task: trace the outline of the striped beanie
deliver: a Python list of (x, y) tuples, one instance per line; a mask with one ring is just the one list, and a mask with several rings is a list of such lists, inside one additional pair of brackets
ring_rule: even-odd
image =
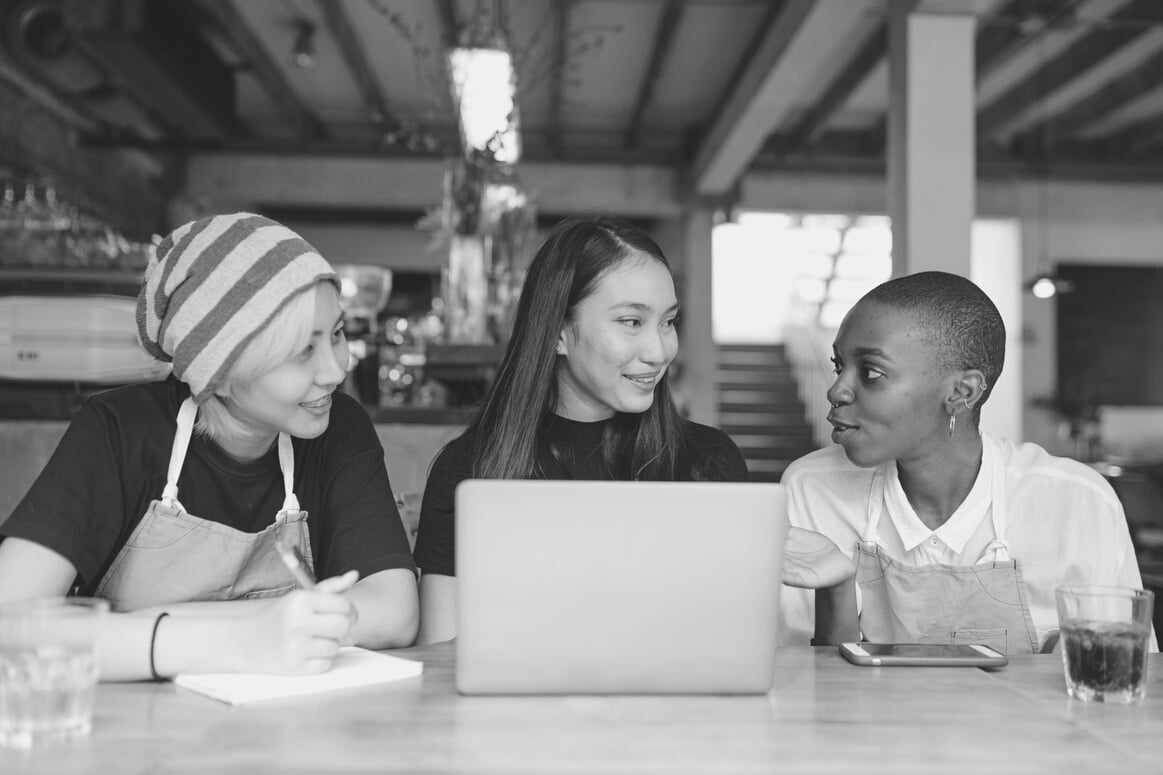
[(200, 404), (210, 398), (246, 345), (293, 297), (325, 279), (338, 284), (337, 274), (312, 246), (293, 231), (266, 217), (245, 213), (205, 217), (177, 228), (158, 245), (155, 256), (150, 260), (138, 298), (136, 312), (139, 337), (144, 348), (156, 359), (173, 362), (173, 374), (190, 386), (195, 401)]

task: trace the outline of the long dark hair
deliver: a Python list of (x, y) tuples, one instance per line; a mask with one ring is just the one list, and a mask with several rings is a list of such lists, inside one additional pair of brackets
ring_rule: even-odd
[[(555, 226), (532, 260), (521, 293), (511, 336), (495, 378), (482, 405), (469, 424), (467, 432), (474, 439), (472, 475), (476, 478), (499, 479), (544, 478), (538, 462), (538, 453), (545, 441), (558, 399), (556, 343), (564, 325), (570, 320), (577, 305), (592, 293), (603, 276), (629, 259), (649, 258), (671, 268), (659, 246), (644, 231), (620, 219), (600, 216), (568, 219)], [(676, 410), (665, 374), (656, 386), (652, 406), (641, 414), (618, 413), (605, 429), (602, 444), (603, 461), (612, 478), (658, 480), (697, 477), (691, 467), (684, 420)]]

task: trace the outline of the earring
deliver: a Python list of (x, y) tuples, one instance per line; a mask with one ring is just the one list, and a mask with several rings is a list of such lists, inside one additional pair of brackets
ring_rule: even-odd
[(971, 411), (973, 406), (969, 404), (966, 397), (963, 396), (963, 402), (965, 405), (967, 410)]
[(953, 437), (955, 433), (956, 421), (956, 414), (950, 414), (949, 421), (949, 426), (948, 433), (950, 438), (954, 438)]

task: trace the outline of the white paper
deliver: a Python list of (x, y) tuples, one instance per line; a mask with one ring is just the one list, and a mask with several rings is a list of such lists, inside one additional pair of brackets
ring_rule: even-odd
[(376, 652), (357, 647), (345, 647), (340, 649), (329, 671), (319, 674), (296, 676), (218, 673), (210, 674), (181, 674), (173, 680), (178, 685), (230, 704), (240, 704), (323, 692), (388, 682), (417, 676), (422, 673), (423, 663)]

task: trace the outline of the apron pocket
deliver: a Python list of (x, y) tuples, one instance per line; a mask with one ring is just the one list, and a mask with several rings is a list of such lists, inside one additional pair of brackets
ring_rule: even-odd
[(125, 546), (135, 549), (148, 550), (166, 549), (175, 545), (200, 528), (201, 520), (182, 514), (167, 514), (157, 513), (152, 520), (146, 515)]
[(288, 585), (275, 588), (254, 590), (246, 592), (241, 595), (236, 595), (234, 599), (257, 599), (278, 597), (287, 594), (298, 587), (294, 582)]
[(1004, 628), (998, 629), (963, 629), (952, 631), (952, 642), (956, 644), (977, 644), (989, 646), (1004, 654), (1008, 652), (1008, 630)]

